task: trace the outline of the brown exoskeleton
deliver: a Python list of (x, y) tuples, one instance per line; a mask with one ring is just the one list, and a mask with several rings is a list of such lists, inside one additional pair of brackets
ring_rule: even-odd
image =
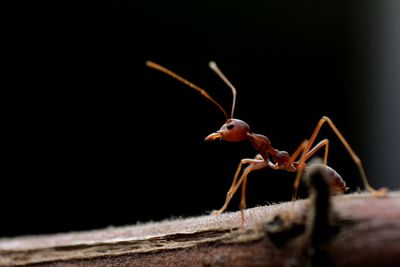
[[(369, 192), (377, 196), (385, 196), (388, 189), (384, 188), (377, 190), (371, 187), (369, 183), (360, 159), (335, 125), (329, 117), (323, 116), (317, 124), (310, 138), (303, 141), (291, 156), (287, 151), (281, 151), (273, 147), (270, 141), (266, 136), (251, 132), (249, 125), (245, 122), (241, 120), (233, 118), (236, 98), (236, 89), (223, 74), (214, 62), (210, 62), (209, 67), (231, 88), (233, 95), (233, 100), (230, 118), (220, 104), (210, 97), (206, 91), (197, 86), (171, 71), (151, 61), (147, 61), (146, 65), (151, 68), (161, 71), (184, 83), (199, 92), (217, 106), (223, 113), (227, 120), (219, 130), (209, 135), (205, 139), (206, 141), (219, 139), (231, 142), (235, 142), (248, 140), (258, 152), (254, 159), (246, 158), (241, 160), (236, 172), (231, 186), (227, 193), (224, 205), (220, 209), (213, 212), (213, 214), (219, 214), (225, 211), (231, 199), (240, 186), (242, 191), (240, 206), (242, 213), (242, 223), (243, 221), (243, 211), (246, 207), (246, 187), (248, 174), (254, 171), (267, 167), (277, 170), (285, 170), (291, 172), (297, 172), (294, 184), (294, 190), (292, 199), (295, 199), (303, 170), (307, 171), (307, 166), (306, 161), (312, 157), (319, 149), (325, 148), (322, 167), (327, 169), (332, 181), (331, 187), (334, 192), (339, 193), (344, 193), (347, 189), (345, 182), (337, 172), (327, 165), (328, 156), (329, 140), (325, 139), (314, 145), (317, 136), (323, 124), (327, 123), (343, 144), (358, 168), (365, 187)], [(242, 172), (242, 166), (248, 163), (248, 165)]]

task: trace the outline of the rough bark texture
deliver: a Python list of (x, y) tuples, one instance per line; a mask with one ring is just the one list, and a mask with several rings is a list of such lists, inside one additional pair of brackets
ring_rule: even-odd
[(242, 228), (240, 212), (226, 213), (219, 216), (205, 216), (134, 225), (125, 227), (114, 227), (98, 230), (39, 236), (32, 236), (0, 239), (0, 266), (18, 265), (47, 266), (267, 266), (332, 266), (400, 266), (400, 192), (393, 192), (383, 198), (376, 198), (368, 194), (356, 194), (332, 197), (332, 211), (327, 219), (328, 223), (321, 226), (321, 221), (312, 217), (322, 213), (316, 210), (316, 200), (310, 199), (253, 208), (245, 210), (245, 223)]

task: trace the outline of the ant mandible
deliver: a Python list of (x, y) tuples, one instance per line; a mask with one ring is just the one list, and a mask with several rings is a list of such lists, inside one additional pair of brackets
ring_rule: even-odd
[[(374, 195), (380, 197), (385, 196), (388, 190), (384, 187), (376, 191), (369, 183), (362, 162), (341, 133), (329, 117), (323, 116), (318, 122), (310, 138), (303, 141), (291, 156), (287, 151), (281, 151), (273, 147), (270, 141), (266, 136), (251, 132), (249, 125), (245, 122), (241, 120), (233, 118), (236, 99), (236, 89), (220, 70), (217, 66), (215, 62), (210, 61), (209, 66), (231, 89), (233, 96), (233, 102), (230, 117), (220, 104), (211, 97), (206, 91), (159, 64), (147, 60), (146, 65), (151, 68), (158, 70), (176, 79), (190, 87), (196, 90), (220, 109), (226, 117), (226, 121), (219, 130), (207, 136), (205, 139), (207, 141), (219, 139), (231, 142), (235, 142), (248, 140), (259, 153), (253, 159), (247, 158), (242, 159), (238, 166), (231, 186), (227, 193), (224, 205), (220, 209), (213, 212), (215, 215), (220, 214), (225, 211), (232, 197), (241, 186), (241, 195), (240, 208), (243, 224), (243, 211), (246, 207), (246, 188), (248, 175), (253, 171), (268, 167), (275, 170), (284, 170), (297, 173), (293, 187), (292, 201), (296, 198), (297, 192), (300, 182), (303, 170), (307, 172), (307, 166), (306, 161), (312, 157), (317, 151), (323, 148), (325, 149), (322, 166), (327, 169), (327, 173), (331, 176), (331, 187), (333, 192), (338, 193), (344, 193), (348, 189), (344, 181), (336, 171), (327, 165), (329, 145), (329, 139), (324, 139), (314, 145), (317, 136), (323, 124), (327, 123), (339, 139), (357, 166), (359, 170), (365, 188)], [(248, 165), (242, 172), (242, 166), (248, 163)]]

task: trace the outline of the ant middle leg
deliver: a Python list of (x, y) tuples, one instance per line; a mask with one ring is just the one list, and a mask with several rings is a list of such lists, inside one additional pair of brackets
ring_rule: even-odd
[[(299, 147), (299, 148), (303, 148), (303, 153), (300, 159), (297, 163), (297, 172), (293, 187), (292, 201), (293, 200), (295, 200), (300, 183), (303, 171), (305, 167), (305, 162), (309, 159), (318, 151), (322, 148), (325, 147), (325, 149), (323, 161), (323, 165), (327, 166), (328, 155), (329, 149), (329, 141), (328, 139), (324, 139), (321, 141), (306, 153), (305, 153), (307, 146), (310, 142), (308, 140), (304, 141)], [(296, 158), (292, 159), (290, 160), (294, 160)]]

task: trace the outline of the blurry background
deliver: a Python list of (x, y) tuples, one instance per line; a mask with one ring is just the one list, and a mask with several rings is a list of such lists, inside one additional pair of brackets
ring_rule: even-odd
[[(274, 147), (292, 153), (302, 141), (310, 136), (318, 120), (325, 114), (333, 120), (363, 161), (372, 186), (399, 189), (400, 113), (400, 53), (400, 1), (258, 1), (254, 3), (239, 1), (122, 1), (75, 1), (71, 3), (18, 5), (3, 10), (7, 15), (2, 39), (7, 46), (3, 50), (3, 133), (0, 190), (1, 211), (0, 236), (9, 236), (101, 228), (111, 225), (126, 225), (181, 216), (186, 217), (204, 214), (221, 207), (240, 158), (253, 157), (256, 153), (249, 143), (203, 142), (204, 137), (218, 129), (226, 121), (220, 111), (196, 92), (166, 75), (145, 67), (145, 60), (153, 60), (167, 67), (205, 89), (230, 112), (232, 98), (229, 90), (208, 67), (208, 62), (213, 59), (237, 88), (238, 94), (235, 116), (249, 123), (253, 131), (268, 136)], [(248, 207), (290, 200), (294, 174), (266, 169), (251, 174), (248, 184)], [(324, 127), (319, 137), (331, 139), (329, 164), (341, 174), (353, 192), (363, 188), (357, 168), (341, 144), (328, 127)], [(231, 212), (238, 209), (238, 194), (228, 207)], [(299, 197), (307, 197), (303, 187)]]

